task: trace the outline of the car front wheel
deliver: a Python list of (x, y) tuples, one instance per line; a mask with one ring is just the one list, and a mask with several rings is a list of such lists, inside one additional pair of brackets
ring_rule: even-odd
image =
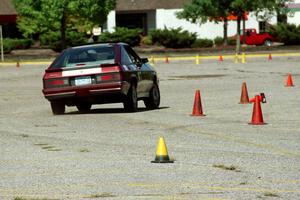
[(137, 95), (136, 86), (133, 84), (132, 84), (129, 90), (124, 102), (123, 101), (124, 107), (124, 109), (129, 112), (136, 112), (138, 109), (138, 104)]
[(146, 99), (144, 99), (144, 102), (147, 109), (155, 109), (159, 108), (160, 102), (160, 93), (159, 88), (157, 84), (154, 84), (151, 90), (150, 89), (149, 97)]
[(80, 103), (76, 105), (77, 108), (79, 112), (86, 113), (84, 112), (89, 112), (91, 108), (91, 104), (87, 103)]
[(271, 46), (272, 45), (272, 41), (270, 40), (265, 40), (264, 43), (265, 46)]
[(54, 115), (60, 115), (65, 113), (65, 104), (63, 102), (57, 101), (52, 101), (50, 102), (51, 106), (52, 112)]

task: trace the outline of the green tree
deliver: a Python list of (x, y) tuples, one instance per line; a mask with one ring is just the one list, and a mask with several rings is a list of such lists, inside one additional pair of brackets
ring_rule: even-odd
[(229, 10), (230, 8), (230, 11), (233, 15), (237, 16), (237, 29), (236, 48), (236, 53), (240, 53), (241, 51), (240, 39), (241, 21), (243, 18), (246, 12), (255, 12), (257, 16), (259, 14), (257, 13), (262, 13), (274, 10), (276, 5), (277, 0), (234, 0), (231, 4)]
[(240, 53), (241, 45), (240, 39), (241, 21), (246, 13), (244, 12), (250, 12), (255, 10), (258, 6), (260, 0), (233, 0), (230, 6), (230, 11), (233, 15), (237, 17), (237, 26), (236, 49), (236, 53)]
[(222, 18), (224, 22), (224, 38), (226, 38), (227, 28), (227, 18), (229, 15), (233, 15), (237, 17), (237, 25), (236, 52), (240, 54), (240, 38), (241, 22), (246, 12), (253, 12), (257, 14), (263, 12), (270, 13), (274, 12), (281, 13), (285, 13), (289, 11), (286, 7), (285, 4), (294, 0), (192, 0), (189, 4), (185, 5), (183, 11), (177, 14), (179, 18), (183, 18), (193, 23), (204, 23), (209, 20), (213, 20), (217, 23)]
[(185, 5), (183, 11), (177, 13), (177, 17), (181, 19), (185, 19), (193, 23), (198, 23), (202, 24), (208, 22), (206, 21), (211, 20), (217, 23), (223, 20), (223, 33), (224, 45), (227, 45), (228, 41), (227, 36), (227, 32), (228, 22), (227, 18), (230, 13), (229, 11), (229, 7), (232, 1), (233, 0), (192, 0), (190, 3)]
[(282, 23), (287, 24), (287, 17), (290, 12), (291, 14), (291, 11), (287, 6), (288, 3), (291, 3), (295, 1), (293, 0), (276, 0), (274, 5), (274, 9), (276, 13), (277, 17), (277, 21), (278, 23)]
[(115, 8), (116, 0), (46, 0), (14, 0), (15, 7), (18, 12), (18, 27), (23, 33), (25, 37), (30, 38), (38, 36), (41, 37), (46, 37), (50, 35), (55, 35), (61, 44), (62, 48), (65, 48), (67, 44), (67, 36), (69, 31), (84, 32), (91, 30), (95, 26), (101, 26), (106, 20), (108, 13)]

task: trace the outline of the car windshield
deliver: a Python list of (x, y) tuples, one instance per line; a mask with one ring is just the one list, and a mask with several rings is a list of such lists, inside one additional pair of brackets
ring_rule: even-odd
[(66, 68), (80, 66), (87, 66), (104, 64), (111, 64), (115, 63), (115, 58), (114, 47), (111, 45), (89, 45), (91, 46), (82, 47), (78, 47), (72, 48), (67, 50), (63, 53), (55, 60), (51, 66), (51, 68)]

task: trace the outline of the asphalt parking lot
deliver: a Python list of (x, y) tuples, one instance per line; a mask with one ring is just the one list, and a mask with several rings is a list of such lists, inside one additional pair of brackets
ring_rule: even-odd
[[(91, 113), (81, 114), (74, 108), (67, 108), (64, 116), (53, 116), (49, 104), (42, 94), (42, 76), (46, 64), (23, 64), (19, 67), (0, 65), (0, 200), (13, 200), (17, 197), (25, 200), (106, 199), (187, 199), (221, 200), (236, 199), (300, 199), (300, 57), (275, 57), (269, 61), (265, 58), (256, 58), (248, 59), (246, 64), (235, 64), (232, 60), (226, 59), (222, 62), (215, 60), (203, 60), (198, 66), (192, 61), (175, 61), (154, 63), (160, 77), (161, 109), (149, 111), (145, 109), (143, 102), (139, 102), (140, 111), (136, 113), (125, 113), (121, 104), (112, 104), (93, 106)], [(261, 105), (264, 119), (266, 125), (256, 126), (247, 124), (251, 121), (253, 104), (239, 104), (242, 82), (247, 82), (249, 98), (264, 91), (268, 102)], [(162, 135), (165, 139), (169, 154), (176, 162), (168, 164), (156, 164), (150, 162), (154, 159), (158, 140)], [(192, 117), (195, 91), (200, 89), (204, 117)], [(292, 74), (295, 87), (285, 87), (288, 72)]]

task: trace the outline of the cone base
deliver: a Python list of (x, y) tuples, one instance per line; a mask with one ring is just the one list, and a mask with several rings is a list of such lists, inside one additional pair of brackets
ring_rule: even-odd
[(251, 122), (247, 124), (252, 125), (266, 125), (268, 124), (263, 122), (255, 123)]
[(174, 161), (157, 161), (153, 160), (155, 161), (151, 161), (151, 163), (174, 163)]
[(285, 85), (285, 87), (294, 87), (294, 85)]
[(203, 116), (207, 116), (204, 114), (191, 114), (191, 116), (199, 117)]
[(169, 156), (156, 156), (154, 161), (151, 161), (151, 163), (174, 163), (174, 161), (169, 159)]

